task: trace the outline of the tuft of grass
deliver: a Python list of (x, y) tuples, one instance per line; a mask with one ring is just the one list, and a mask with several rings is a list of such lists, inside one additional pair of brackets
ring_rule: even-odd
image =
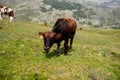
[(64, 42), (62, 42), (61, 47), (61, 49), (62, 53), (60, 57), (56, 57), (56, 45), (53, 46), (48, 54), (45, 53), (43, 49), (43, 40), (39, 38), (38, 33), (38, 32), (42, 31), (42, 32), (51, 30), (51, 27), (44, 27), (44, 25), (35, 23), (25, 22), (15, 22), (17, 21), (11, 22), (7, 21), (3, 20), (5, 21), (0, 21), (0, 80), (119, 80), (120, 78), (120, 49), (120, 30), (105, 29), (87, 28), (83, 29), (82, 31), (78, 30), (77, 30), (73, 44), (73, 48), (71, 52), (69, 52), (67, 56), (64, 56), (64, 51), (63, 46)]

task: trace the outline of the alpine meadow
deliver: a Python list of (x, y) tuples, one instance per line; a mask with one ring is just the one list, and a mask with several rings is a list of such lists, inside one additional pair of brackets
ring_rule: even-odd
[[(33, 0), (0, 0), (0, 38), (0, 80), (120, 80), (120, 0)], [(56, 44), (53, 45), (48, 53), (45, 52), (44, 44), (44, 40), (40, 38), (39, 33), (40, 32), (52, 31), (56, 21), (60, 18), (72, 18), (77, 24), (76, 32), (75, 34), (71, 51), (68, 51), (68, 55), (64, 55), (65, 50), (64, 47), (64, 41), (62, 41), (60, 47), (61, 55), (57, 56), (58, 49)], [(11, 21), (10, 12), (14, 12), (14, 16)], [(63, 24), (61, 24), (61, 25), (63, 29)]]
[(42, 24), (26, 22), (18, 22), (0, 21), (0, 73), (0, 80), (119, 80), (120, 78), (120, 49), (120, 30), (107, 29), (95, 28), (85, 28), (82, 30), (77, 29), (77, 30), (73, 44), (73, 49), (70, 53), (69, 51), (67, 56), (66, 57), (63, 53), (64, 51), (63, 46), (63, 42), (61, 46), (62, 55), (59, 57), (56, 56), (56, 45), (54, 45), (48, 54), (45, 53), (43, 47), (43, 40), (39, 38), (38, 32), (41, 31), (47, 31), (51, 30), (51, 25), (47, 26), (49, 27), (44, 27), (44, 25)]

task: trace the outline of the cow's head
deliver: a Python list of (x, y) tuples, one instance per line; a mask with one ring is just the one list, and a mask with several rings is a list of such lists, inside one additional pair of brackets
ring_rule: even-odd
[(50, 49), (55, 42), (61, 38), (61, 34), (59, 33), (57, 34), (53, 32), (46, 32), (42, 33), (44, 32), (39, 32), (40, 39), (41, 37), (44, 41), (44, 50), (47, 52), (49, 52)]
[(0, 9), (1, 14), (2, 13), (6, 12), (6, 8), (8, 7), (4, 6)]

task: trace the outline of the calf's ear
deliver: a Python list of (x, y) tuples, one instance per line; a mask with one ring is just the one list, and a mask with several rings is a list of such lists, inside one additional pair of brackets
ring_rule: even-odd
[(39, 32), (39, 35), (41, 39), (43, 39), (44, 33), (43, 32)]
[(57, 33), (56, 35), (55, 33), (55, 39), (57, 40), (61, 38), (62, 37), (61, 33)]

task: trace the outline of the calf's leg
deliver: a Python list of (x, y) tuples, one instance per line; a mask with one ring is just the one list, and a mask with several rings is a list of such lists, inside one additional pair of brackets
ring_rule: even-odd
[(0, 11), (0, 20), (3, 20), (2, 17), (3, 12), (2, 14)]
[(75, 37), (73, 37), (71, 38), (70, 39), (70, 51), (72, 48), (73, 39)]
[(68, 39), (66, 39), (64, 44), (65, 52), (64, 54), (67, 55), (68, 49)]
[(60, 43), (57, 43), (57, 56), (60, 56), (61, 52), (60, 51)]

